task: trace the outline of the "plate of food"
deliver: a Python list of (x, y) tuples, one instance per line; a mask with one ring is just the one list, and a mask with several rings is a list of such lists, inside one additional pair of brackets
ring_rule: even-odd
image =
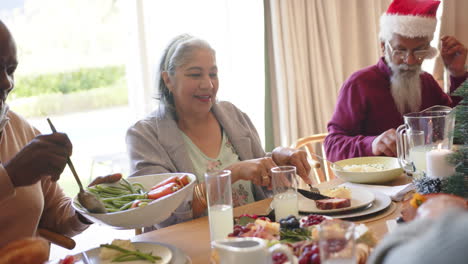
[(104, 244), (100, 246), (75, 255), (70, 255), (60, 260), (48, 262), (50, 264), (111, 264), (115, 263), (132, 264), (147, 264), (151, 263), (160, 264), (176, 263), (179, 264), (186, 263), (186, 259), (185, 255), (175, 256), (181, 252), (175, 252), (171, 246), (160, 243), (150, 242), (132, 242), (129, 240), (114, 239), (111, 244)]
[(333, 218), (344, 219), (365, 216), (379, 212), (386, 209), (390, 206), (392, 202), (390, 197), (387, 195), (381, 192), (373, 191), (374, 195), (375, 195), (375, 199), (371, 204), (366, 207), (354, 210), (346, 211), (342, 212), (338, 214), (332, 214)]
[(373, 192), (361, 188), (357, 188), (337, 187), (336, 188), (321, 190), (321, 193), (332, 198), (328, 199), (316, 200), (310, 200), (299, 194), (298, 195), (298, 208), (300, 212), (320, 214), (328, 214), (339, 213), (366, 207), (373, 203), (375, 196)]
[(196, 176), (189, 173), (167, 173), (163, 174), (157, 174), (131, 177), (127, 179), (123, 179), (116, 183), (108, 184), (101, 184), (86, 188), (100, 198), (106, 207), (107, 213), (90, 213), (79, 204), (77, 197), (74, 198), (73, 207), (84, 216), (93, 222), (121, 229), (130, 229), (146, 227), (162, 222), (170, 216), (181, 203), (185, 200), (187, 196), (192, 194), (194, 185), (196, 181)]
[(404, 172), (398, 163), (398, 159), (393, 157), (384, 157), (376, 156), (374, 157), (364, 157), (354, 158), (338, 161), (331, 165), (331, 168), (336, 176), (348, 182), (361, 183), (382, 183), (391, 181), (399, 177)]

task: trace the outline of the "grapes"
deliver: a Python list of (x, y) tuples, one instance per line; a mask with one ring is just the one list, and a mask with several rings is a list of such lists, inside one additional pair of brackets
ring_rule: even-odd
[(232, 233), (228, 234), (228, 237), (239, 237), (243, 234), (249, 232), (251, 229), (248, 227), (247, 226), (235, 225)]
[(313, 253), (310, 257), (309, 261), (310, 259), (309, 263), (314, 264), (318, 264), (322, 263), (320, 261), (320, 255), (317, 253)]
[(300, 225), (298, 220), (295, 216), (291, 215), (287, 217), (282, 219), (278, 222), (280, 223), (280, 228), (289, 229), (294, 229), (299, 228)]
[(310, 214), (305, 219), (301, 219), (302, 225), (304, 227), (312, 226), (313, 225), (317, 225), (319, 224), (326, 219), (324, 216), (320, 215)]
[(302, 252), (299, 258), (299, 264), (320, 264), (320, 253), (318, 245), (315, 243), (309, 243), (311, 244), (307, 244), (302, 248)]
[(273, 263), (274, 264), (282, 264), (288, 261), (288, 260), (287, 256), (283, 253), (274, 253), (272, 257)]

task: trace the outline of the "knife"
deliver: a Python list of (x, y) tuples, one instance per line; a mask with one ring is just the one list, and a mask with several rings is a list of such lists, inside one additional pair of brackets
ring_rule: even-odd
[(300, 194), (309, 199), (315, 200), (330, 199), (331, 197), (326, 196), (319, 193), (313, 192), (298, 188), (297, 190)]

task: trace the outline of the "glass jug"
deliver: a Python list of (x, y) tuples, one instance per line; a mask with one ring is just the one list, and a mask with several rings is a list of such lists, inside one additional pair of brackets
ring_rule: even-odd
[(411, 176), (421, 176), (425, 175), (427, 171), (426, 166), (426, 153), (434, 149), (452, 149), (453, 135), (455, 120), (453, 108), (438, 105), (426, 109), (420, 112), (409, 113), (404, 115), (404, 124), (397, 128), (397, 155), (400, 166), (404, 169), (407, 174)]

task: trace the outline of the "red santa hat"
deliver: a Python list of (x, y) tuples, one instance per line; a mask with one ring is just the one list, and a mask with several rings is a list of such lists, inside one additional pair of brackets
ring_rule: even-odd
[(437, 23), (436, 14), (440, 1), (428, 0), (394, 0), (390, 5), (386, 13), (383, 14), (380, 19), (380, 32), (379, 36), (382, 41), (387, 41), (391, 39), (394, 33), (410, 38), (421, 37), (427, 37), (432, 40)]

